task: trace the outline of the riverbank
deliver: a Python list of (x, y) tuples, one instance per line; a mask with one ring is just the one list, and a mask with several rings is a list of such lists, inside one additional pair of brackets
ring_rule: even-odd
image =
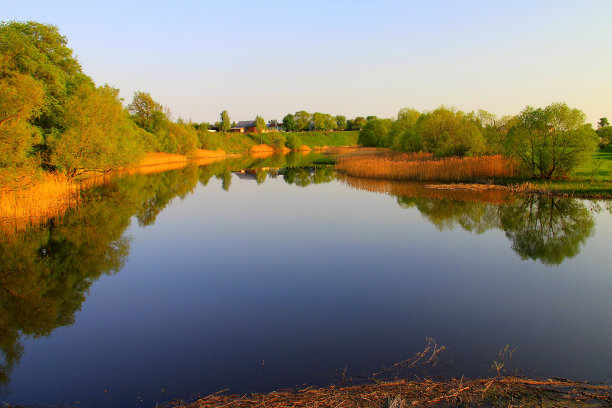
[(95, 173), (87, 173), (76, 179), (71, 179), (63, 174), (43, 173), (28, 175), (23, 183), (27, 188), (10, 188), (0, 189), (0, 232), (4, 233), (21, 230), (44, 221), (50, 218), (59, 216), (79, 203), (80, 190), (103, 183), (109, 178), (117, 174), (153, 173), (181, 168), (192, 162), (202, 165), (241, 155), (229, 154), (221, 150), (207, 150), (199, 149), (191, 157), (175, 154), (153, 152), (145, 154), (137, 164), (126, 168), (121, 168), (105, 174)]
[(223, 395), (223, 391), (188, 403), (177, 401), (168, 405), (169, 408), (212, 408), (231, 407), (235, 408), (260, 407), (272, 408), (291, 407), (361, 407), (365, 408), (382, 407), (396, 408), (412, 406), (421, 407), (585, 407), (612, 407), (612, 387), (608, 385), (593, 384), (562, 379), (533, 379), (514, 377), (496, 377), (477, 379), (453, 379), (445, 381), (425, 380), (421, 381), (399, 380), (352, 386), (331, 386), (323, 388), (310, 387), (299, 390), (282, 390), (266, 394)]
[(355, 149), (345, 153), (339, 153), (336, 158), (336, 168), (348, 176), (382, 180), (432, 182), (427, 188), (451, 190), (478, 190), (495, 189), (518, 193), (541, 194), (568, 197), (593, 198), (605, 199), (612, 198), (612, 151), (601, 151), (593, 155), (592, 160), (571, 174), (568, 178), (559, 180), (546, 180), (526, 179), (520, 177), (517, 164), (511, 159), (503, 156), (498, 156), (435, 158), (430, 154), (393, 152), (386, 149)]
[(201, 142), (203, 149), (214, 150), (220, 149), (228, 153), (233, 153), (244, 154), (250, 152), (256, 145), (266, 145), (273, 149), (278, 151), (283, 150), (289, 151), (289, 147), (288, 139), (293, 138), (292, 142), (298, 145), (292, 146), (292, 150), (304, 150), (307, 148), (313, 150), (319, 150), (333, 147), (352, 146), (357, 146), (357, 142), (359, 134), (359, 131), (320, 131), (318, 132), (279, 132), (257, 133), (219, 132), (215, 132), (207, 133)]

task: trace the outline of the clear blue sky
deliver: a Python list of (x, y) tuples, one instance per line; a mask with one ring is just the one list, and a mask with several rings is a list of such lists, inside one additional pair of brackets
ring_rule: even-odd
[(559, 100), (584, 110), (593, 124), (600, 116), (612, 117), (612, 1), (408, 1), (210, 1), (32, 1), (0, 0), (0, 20), (32, 20), (57, 25), (69, 41), (84, 69), (99, 84), (108, 83), (121, 89), (122, 96), (129, 102), (136, 90), (148, 91), (159, 102), (169, 107), (175, 116), (196, 121), (216, 121), (222, 108), (228, 110), (233, 120), (253, 119), (257, 113), (270, 120), (301, 109), (335, 114), (392, 116), (402, 107), (430, 110), (444, 103), (466, 111), (483, 108), (500, 115), (518, 113), (525, 105), (542, 106)]

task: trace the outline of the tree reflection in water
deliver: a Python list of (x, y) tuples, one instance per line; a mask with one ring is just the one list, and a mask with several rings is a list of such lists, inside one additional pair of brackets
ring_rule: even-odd
[(206, 186), (213, 177), (220, 178), (223, 189), (230, 190), (233, 171), (249, 169), (259, 185), (282, 173), (285, 183), (304, 187), (314, 184), (331, 182), (337, 178), (350, 187), (388, 194), (396, 197), (400, 207), (418, 209), (424, 218), (442, 230), (459, 227), (478, 234), (494, 228), (505, 231), (514, 251), (524, 259), (533, 259), (548, 265), (557, 265), (578, 254), (580, 247), (594, 231), (594, 218), (585, 201), (543, 196), (513, 196), (504, 191), (465, 192), (426, 189), (422, 184), (356, 179), (336, 174), (331, 167), (314, 167), (313, 162), (319, 155), (293, 155), (277, 155), (264, 158), (242, 157), (221, 161), (204, 166), (189, 165), (181, 169), (152, 174), (140, 174), (117, 178), (83, 192), (82, 204), (59, 219), (50, 220), (47, 224), (18, 233), (1, 233), (0, 238), (0, 349), (4, 361), (0, 368), (0, 384), (7, 385), (11, 372), (23, 353), (21, 338), (25, 336), (37, 337), (49, 335), (55, 328), (72, 324), (76, 312), (80, 309), (93, 282), (103, 275), (120, 271), (130, 251), (130, 239), (125, 233), (133, 217), (141, 228), (154, 224), (158, 215), (176, 197), (183, 199), (191, 193), (199, 183)]

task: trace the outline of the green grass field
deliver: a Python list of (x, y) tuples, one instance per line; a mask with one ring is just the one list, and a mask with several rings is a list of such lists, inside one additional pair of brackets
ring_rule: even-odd
[(565, 194), (580, 196), (586, 196), (608, 198), (612, 198), (612, 145), (595, 153), (590, 160), (574, 170), (567, 180), (549, 180), (535, 181), (534, 184), (541, 188)]
[(594, 182), (612, 182), (612, 144), (604, 149), (599, 151), (593, 155), (591, 160), (573, 171), (570, 177), (573, 180), (580, 180)]
[(261, 134), (249, 133), (225, 133), (221, 132), (211, 133), (206, 133), (201, 140), (203, 149), (214, 150), (221, 149), (229, 153), (247, 153), (254, 145), (267, 144), (277, 149), (284, 147), (288, 135), (292, 134), (297, 136), (303, 145), (307, 145), (311, 148), (327, 146), (331, 147), (338, 146), (356, 146), (359, 132), (355, 131), (335, 131), (333, 132), (297, 132), (293, 133), (277, 132), (273, 132)]

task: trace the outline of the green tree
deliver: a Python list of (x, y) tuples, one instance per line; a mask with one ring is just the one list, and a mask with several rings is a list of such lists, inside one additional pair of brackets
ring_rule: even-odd
[(301, 140), (298, 136), (294, 134), (290, 134), (289, 136), (288, 134), (286, 141), (286, 145), (289, 149), (293, 150), (297, 150), (301, 148), (302, 144)]
[(220, 115), (220, 122), (219, 127), (220, 131), (227, 132), (231, 127), (231, 120), (227, 110), (223, 110)]
[(403, 134), (410, 130), (413, 130), (421, 113), (411, 108), (404, 108), (398, 112), (397, 118), (393, 123), (389, 132), (383, 137), (382, 146), (392, 148), (398, 150), (404, 150), (403, 148), (405, 144), (400, 140)]
[(118, 95), (118, 90), (107, 86), (95, 87), (88, 85), (80, 85), (66, 105), (66, 122), (67, 130), (54, 142), (53, 162), (65, 170), (69, 177), (73, 177), (79, 174), (89, 171), (108, 171), (114, 168), (125, 165), (137, 160), (142, 148), (135, 136), (135, 131), (125, 114)]
[(509, 131), (505, 145), (506, 152), (517, 159), (527, 173), (533, 177), (547, 179), (568, 174), (573, 168), (589, 159), (597, 145), (597, 135), (590, 125), (585, 124), (586, 117), (582, 110), (570, 108), (564, 103), (554, 103), (544, 108), (535, 108), (528, 106), (518, 116), (516, 125)]
[(25, 22), (0, 22), (0, 54), (4, 60), (2, 77), (9, 73), (18, 73), (32, 77), (42, 84), (44, 93), (44, 102), (39, 115), (31, 118), (33, 124), (41, 129), (44, 137), (50, 134), (60, 133), (64, 128), (64, 118), (65, 104), (76, 86), (83, 82), (93, 83), (83, 72), (71, 49), (67, 47), (67, 39), (60, 34), (57, 27), (31, 21)]
[(353, 121), (353, 125), (351, 129), (352, 130), (361, 130), (366, 125), (367, 121), (364, 117), (356, 117)]
[(296, 130), (296, 123), (295, 118), (293, 114), (288, 114), (284, 116), (283, 121), (283, 127), (287, 132), (291, 132)]
[(608, 126), (604, 127), (602, 127), (596, 130), (596, 132), (599, 138), (599, 146), (601, 149), (605, 148), (612, 143), (612, 127)]
[(0, 182), (5, 187), (9, 185), (17, 185), (23, 175), (18, 173), (30, 172), (34, 163), (28, 154), (34, 145), (40, 141), (39, 129), (30, 124), (30, 120), (38, 115), (44, 103), (44, 92), (40, 82), (29, 76), (18, 73), (0, 75)]
[(360, 131), (358, 139), (358, 144), (365, 147), (374, 147), (381, 146), (382, 141), (384, 137), (389, 131), (393, 122), (389, 119), (373, 119), (368, 121), (362, 130)]
[(609, 121), (607, 117), (601, 117), (598, 123), (598, 128), (602, 128), (610, 126), (610, 125)]
[(294, 116), (296, 125), (296, 130), (303, 131), (308, 130), (310, 123), (311, 119), (311, 115), (307, 112), (302, 110), (303, 111), (300, 111), (296, 112)]
[(128, 105), (128, 110), (132, 116), (133, 120), (142, 128), (150, 132), (155, 132), (159, 130), (158, 126), (161, 120), (167, 119), (162, 105), (158, 103), (151, 97), (150, 93), (148, 93), (137, 91), (134, 95), (132, 103)]
[(346, 130), (347, 128), (347, 120), (345, 116), (341, 115), (338, 115), (334, 118), (336, 119), (337, 129), (340, 130)]
[(422, 141), (424, 151), (433, 153), (438, 156), (455, 156), (478, 155), (483, 153), (486, 147), (484, 138), (482, 135), (480, 126), (469, 116), (460, 111), (456, 111), (442, 106), (433, 111), (422, 114), (417, 121), (415, 128), (416, 133)]
[(312, 114), (312, 121), (314, 125), (314, 129), (317, 130), (321, 130), (325, 129), (325, 123), (326, 117), (325, 119), (325, 114), (318, 112), (316, 112)]
[(264, 119), (260, 116), (256, 116), (255, 123), (255, 127), (257, 132), (262, 132), (268, 129), (267, 128), (267, 127)]

